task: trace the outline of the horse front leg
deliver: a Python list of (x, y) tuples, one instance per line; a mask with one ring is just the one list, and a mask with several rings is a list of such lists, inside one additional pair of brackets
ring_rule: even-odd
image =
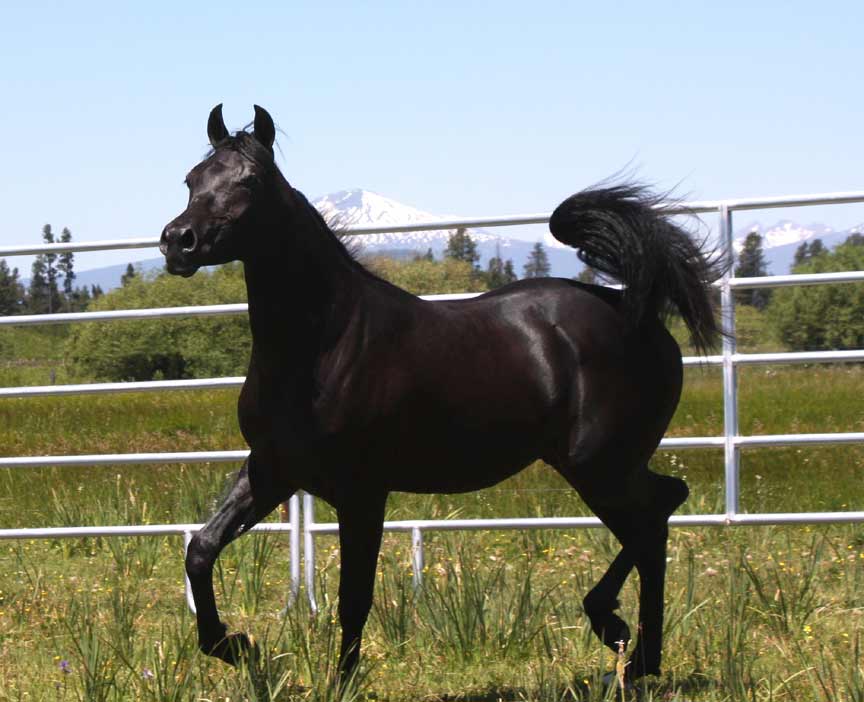
[(339, 587), (339, 618), (342, 631), (339, 668), (340, 684), (345, 686), (358, 666), (362, 632), (372, 605), (376, 566), (382, 538), (386, 493), (372, 495), (353, 495), (337, 506), (339, 529), (341, 568)]
[(235, 485), (217, 510), (200, 531), (194, 535), (187, 550), (185, 565), (195, 604), (199, 647), (204, 653), (218, 658), (232, 665), (237, 665), (241, 657), (253, 648), (249, 640), (243, 633), (227, 635), (227, 627), (220, 620), (216, 604), (213, 586), (213, 570), (216, 559), (225, 546), (250, 529), (287, 497), (280, 491), (274, 490), (271, 481), (250, 481), (250, 456), (239, 473)]

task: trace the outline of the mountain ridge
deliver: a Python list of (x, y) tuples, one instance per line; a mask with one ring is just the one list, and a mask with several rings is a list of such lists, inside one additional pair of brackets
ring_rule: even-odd
[[(315, 199), (312, 203), (333, 228), (342, 229), (353, 226), (388, 226), (459, 219), (458, 215), (435, 215), (368, 190), (353, 188), (333, 192)], [(841, 232), (819, 222), (804, 226), (787, 219), (781, 219), (769, 228), (757, 220), (737, 229), (734, 239), (736, 251), (740, 250), (748, 233), (755, 230), (763, 237), (765, 256), (771, 274), (787, 274), (794, 257), (794, 252), (801, 243), (819, 238), (828, 249), (840, 243), (853, 232), (864, 232), (864, 223)], [(575, 250), (556, 241), (548, 233), (537, 237), (536, 241), (498, 235), (481, 228), (470, 228), (468, 232), (477, 244), (483, 268), (493, 255), (512, 260), (517, 274), (521, 273), (535, 243), (542, 242), (550, 261), (551, 275), (561, 277), (575, 277), (584, 267), (577, 257)], [(430, 248), (437, 259), (442, 257), (449, 237), (456, 230), (445, 230), (359, 235), (352, 237), (367, 256), (384, 255), (403, 259), (425, 254)], [(77, 272), (76, 285), (99, 285), (106, 291), (119, 286), (121, 275), (126, 271), (126, 264), (111, 266)], [(147, 271), (162, 268), (164, 259), (158, 257), (135, 262), (136, 266)]]

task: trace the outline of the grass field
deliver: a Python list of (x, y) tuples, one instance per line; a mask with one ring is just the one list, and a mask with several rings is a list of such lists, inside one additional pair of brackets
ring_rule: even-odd
[[(334, 537), (319, 538), (319, 613), (312, 617), (302, 601), (282, 616), (287, 591), (288, 553), (286, 536), (249, 535), (227, 549), (216, 572), (217, 597), (230, 627), (254, 633), (263, 657), (254, 669), (236, 671), (198, 654), (182, 588), (182, 540), (177, 537), (22, 541), (0, 542), (0, 700), (211, 700), (334, 699), (331, 677), (338, 640), (335, 616), (338, 553)], [(376, 603), (365, 634), (363, 675), (353, 693), (362, 699), (583, 700), (615, 699), (599, 681), (616, 661), (594, 638), (581, 611), (581, 599), (617, 551), (604, 530), (428, 534), (424, 588), (413, 593), (408, 538), (387, 535), (380, 563)], [(664, 677), (645, 682), (640, 700), (864, 700), (864, 525), (818, 527), (673, 528), (669, 552)], [(244, 448), (234, 417), (235, 391), (13, 400), (0, 401), (0, 432), (4, 455), (21, 455)], [(203, 521), (236, 466), (222, 464), (0, 470), (0, 527)], [(795, 368), (743, 368), (740, 376), (742, 434), (864, 430), (864, 369), (857, 366)], [(747, 450), (742, 461), (742, 508), (747, 511), (864, 510), (864, 446)], [(573, 515), (587, 513), (578, 498), (553, 472), (539, 464), (493, 489), (461, 496), (391, 496), (387, 518)], [(722, 510), (722, 455), (718, 450), (659, 452), (654, 469), (686, 478), (692, 491), (684, 512), (714, 512)], [(723, 421), (718, 372), (693, 368), (670, 436), (719, 434)], [(40, 359), (0, 366), (0, 384), (43, 384), (54, 367), (57, 382), (65, 381), (57, 332), (53, 344), (37, 331), (15, 337), (14, 356)], [(625, 618), (635, 623), (635, 577), (622, 595)], [(317, 516), (323, 522), (333, 516), (322, 504)]]

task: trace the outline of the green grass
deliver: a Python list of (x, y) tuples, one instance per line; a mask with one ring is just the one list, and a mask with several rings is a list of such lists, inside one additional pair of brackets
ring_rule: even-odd
[[(338, 553), (335, 537), (318, 538), (319, 615), (312, 616), (302, 603), (281, 617), (288, 589), (288, 537), (249, 535), (226, 549), (216, 572), (217, 597), (231, 627), (254, 633), (263, 657), (254, 669), (236, 671), (196, 653), (193, 623), (182, 597), (182, 540), (177, 537), (14, 541), (0, 542), (0, 700), (203, 700), (334, 699), (332, 675), (339, 630), (335, 623)], [(366, 632), (363, 673), (355, 694), (366, 699), (610, 700), (599, 679), (616, 661), (592, 636), (579, 603), (616, 552), (615, 542), (604, 530), (427, 534), (425, 586), (416, 596), (411, 585), (410, 544), (406, 535), (385, 536), (375, 604)], [(669, 553), (664, 677), (647, 682), (642, 700), (864, 700), (861, 646), (864, 629), (864, 525), (817, 527), (673, 528)], [(235, 419), (236, 391), (3, 400), (0, 404), (0, 437), (5, 455), (22, 455), (243, 448)], [(0, 527), (201, 521), (210, 512), (236, 465), (192, 465), (14, 469), (0, 470)], [(743, 369), (740, 377), (742, 434), (864, 430), (864, 370), (857, 366)], [(864, 447), (745, 450), (742, 463), (742, 505), (747, 511), (864, 510)], [(491, 490), (455, 496), (392, 496), (386, 513), (389, 519), (586, 514), (583, 504), (553, 471), (538, 464)], [(685, 477), (693, 490), (684, 512), (722, 511), (722, 452), (701, 450), (658, 453), (654, 468)], [(687, 372), (687, 390), (669, 435), (716, 435), (722, 432), (722, 403), (717, 369), (692, 369)], [(51, 366), (63, 371), (60, 356), (47, 352), (22, 375), (9, 360), (0, 367), (2, 385), (37, 383)], [(635, 623), (636, 577), (621, 597), (626, 619)], [(22, 348), (45, 348), (45, 336), (17, 339)], [(321, 504), (318, 519), (332, 520), (332, 512)]]

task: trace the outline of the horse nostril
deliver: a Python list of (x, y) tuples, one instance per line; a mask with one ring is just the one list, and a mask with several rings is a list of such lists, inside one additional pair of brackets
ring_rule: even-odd
[(194, 232), (190, 227), (189, 229), (184, 230), (180, 237), (179, 242), (184, 253), (190, 253), (194, 251), (197, 245), (197, 238)]

